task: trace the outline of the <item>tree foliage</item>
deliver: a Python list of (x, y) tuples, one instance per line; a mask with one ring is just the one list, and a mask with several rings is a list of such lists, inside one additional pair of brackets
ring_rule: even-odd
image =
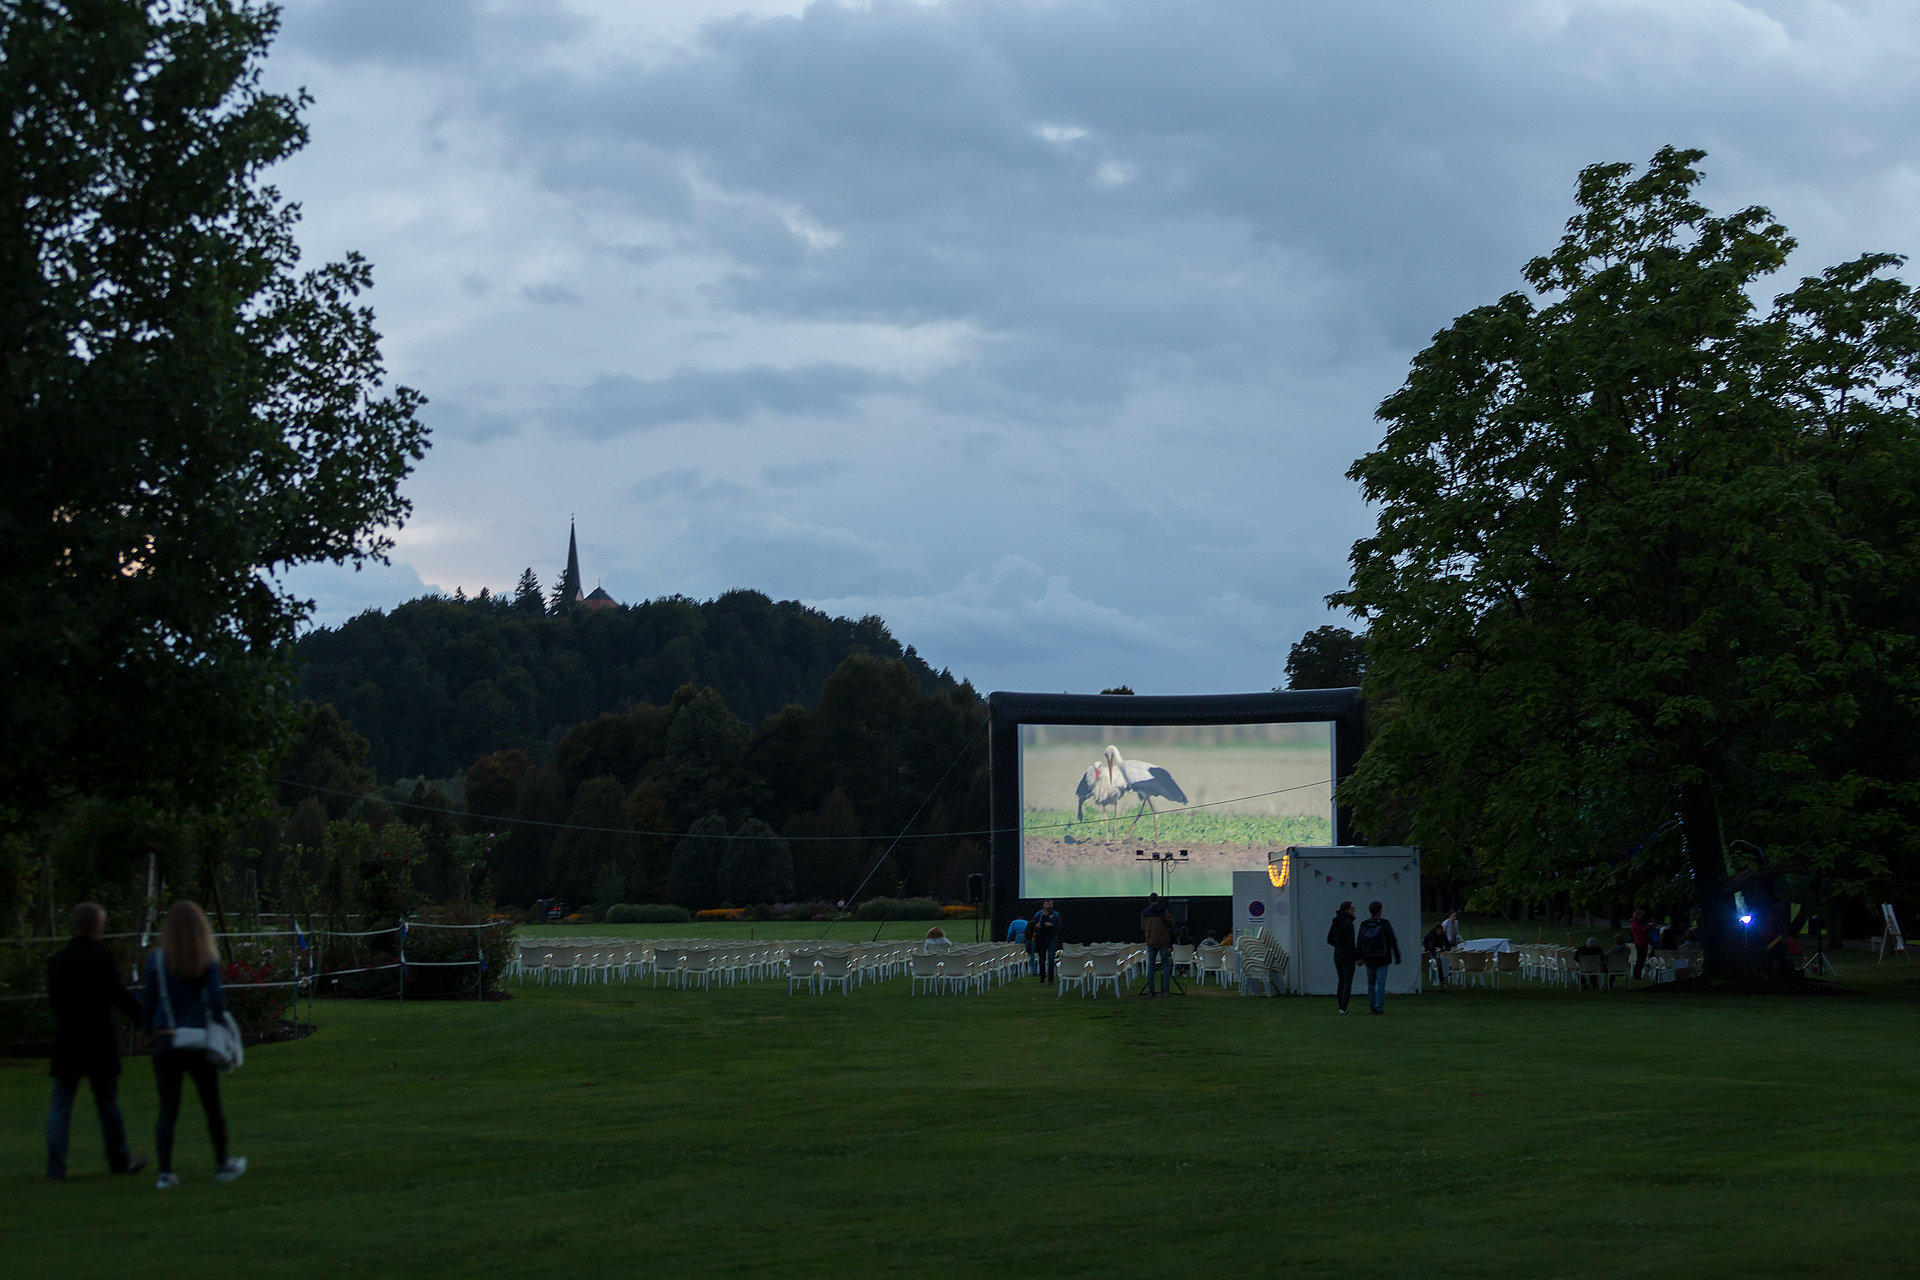
[(1367, 666), (1367, 635), (1329, 624), (1310, 631), (1291, 647), (1285, 666), (1288, 681), (1287, 688), (1297, 690), (1359, 687), (1363, 682)]
[(291, 720), (285, 650), (305, 609), (268, 575), (300, 561), (373, 558), (409, 508), (396, 486), (425, 449), (417, 392), (385, 391), (371, 313), (355, 301), (370, 279), (358, 257), (300, 273), (294, 207), (261, 181), (261, 171), (304, 144), (299, 102), (259, 87), (259, 67), (277, 19), (266, 5), (210, 0), (153, 6), (137, 0), (8, 0), (0, 6), (0, 122), (0, 448), (1, 589), (15, 605), (0, 628), (0, 674), (6, 681), (5, 801), (25, 815), (61, 793), (143, 794), (170, 806), (216, 806), (262, 789), (264, 759)]
[(301, 272), (293, 236), (297, 210), (261, 181), (261, 171), (305, 142), (298, 101), (260, 88), (260, 65), (277, 20), (272, 7), (235, 0), (4, 1), (0, 6), (0, 353), (0, 589), (13, 604), (0, 628), (0, 674), (7, 686), (2, 804), (28, 815), (73, 792), (147, 797), (165, 805), (216, 807), (262, 791), (265, 760), (290, 722), (288, 646), (307, 606), (275, 586), (271, 573), (302, 562), (359, 560), (378, 555), (409, 507), (397, 487), (426, 445), (413, 390), (386, 391), (372, 314), (356, 300), (371, 278), (359, 257)]
[(332, 704), (371, 743), (369, 761), (380, 776), (448, 776), (485, 753), (514, 748), (528, 750), (585, 721), (644, 703), (665, 706), (682, 686), (712, 687), (738, 717), (753, 725), (791, 704), (816, 705), (836, 667), (854, 653), (907, 665), (911, 684), (924, 693), (957, 686), (950, 673), (933, 671), (911, 648), (903, 648), (879, 618), (835, 618), (792, 601), (775, 602), (757, 591), (733, 591), (707, 602), (672, 596), (622, 608), (543, 613), (536, 581), (527, 611), (518, 600), (425, 598), (308, 633), (297, 644), (301, 696)]
[[(1380, 407), (1387, 438), (1349, 472), (1379, 509), (1378, 532), (1354, 546), (1352, 587), (1330, 599), (1370, 622), (1368, 692), (1384, 709), (1373, 741), (1342, 797), (1373, 827), (1397, 822), (1419, 844), (1471, 853), (1497, 896), (1600, 888), (1623, 871), (1670, 876), (1696, 899), (1713, 948), (1731, 926), (1730, 888), (1790, 871), (1835, 894), (1885, 882), (1913, 857), (1915, 800), (1914, 729), (1915, 486), (1920, 476), (1914, 408), (1920, 341), (1914, 292), (1890, 274), (1901, 260), (1873, 254), (1825, 271), (1758, 310), (1752, 296), (1793, 247), (1786, 231), (1758, 207), (1716, 217), (1694, 199), (1700, 152), (1664, 149), (1640, 175), (1618, 163), (1582, 172), (1576, 213), (1556, 251), (1527, 265), (1530, 288), (1461, 316), (1416, 358), (1406, 384)], [(1671, 839), (1649, 843), (1650, 835), (1678, 815)]]

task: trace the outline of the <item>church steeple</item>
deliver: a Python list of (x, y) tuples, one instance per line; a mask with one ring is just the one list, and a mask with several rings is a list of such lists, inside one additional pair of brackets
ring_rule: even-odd
[(562, 601), (569, 604), (580, 601), (583, 597), (574, 521), (570, 516), (569, 545), (566, 569), (559, 590), (559, 596)]

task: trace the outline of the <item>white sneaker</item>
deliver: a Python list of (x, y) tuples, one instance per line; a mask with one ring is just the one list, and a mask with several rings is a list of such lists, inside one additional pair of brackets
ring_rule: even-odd
[(1349, 1012), (1349, 1010), (1342, 1008), (1335, 1010), (1340, 1015), (1347, 1015)]
[(231, 1182), (241, 1176), (247, 1171), (248, 1163), (245, 1157), (233, 1157), (217, 1167), (214, 1177), (216, 1182), (223, 1183)]
[(163, 1190), (177, 1187), (180, 1181), (176, 1173), (166, 1172), (158, 1175), (155, 1185), (157, 1189)]

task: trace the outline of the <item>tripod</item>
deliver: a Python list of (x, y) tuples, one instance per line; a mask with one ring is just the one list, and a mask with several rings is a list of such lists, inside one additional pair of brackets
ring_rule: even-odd
[[(1177, 994), (1183, 997), (1187, 994), (1186, 990), (1172, 964), (1169, 958), (1168, 965), (1168, 971), (1171, 985), (1170, 990), (1161, 994)], [(1143, 997), (1151, 994), (1154, 976), (1150, 967), (1145, 982), (1136, 995)]]

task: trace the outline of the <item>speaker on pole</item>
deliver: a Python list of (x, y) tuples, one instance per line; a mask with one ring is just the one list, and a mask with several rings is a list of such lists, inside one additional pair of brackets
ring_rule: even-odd
[(985, 877), (980, 873), (970, 873), (966, 879), (966, 903), (971, 904), (977, 904), (983, 901), (985, 896)]

